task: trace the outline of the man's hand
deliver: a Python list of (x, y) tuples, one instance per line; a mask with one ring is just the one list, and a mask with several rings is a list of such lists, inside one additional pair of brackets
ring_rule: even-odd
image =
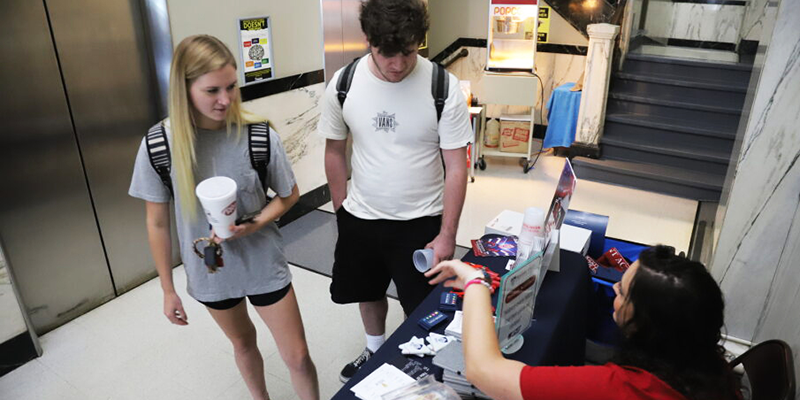
[(434, 249), (434, 258), (433, 265), (437, 265), (442, 261), (452, 259), (455, 251), (455, 235), (448, 234), (441, 231), (433, 240), (424, 247), (427, 249)]

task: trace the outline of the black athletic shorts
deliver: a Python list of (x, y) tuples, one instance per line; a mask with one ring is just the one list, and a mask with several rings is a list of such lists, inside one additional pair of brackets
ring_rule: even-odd
[[(290, 284), (279, 290), (262, 294), (247, 296), (249, 302), (254, 306), (268, 306), (276, 303), (284, 298), (288, 293), (291, 288), (291, 282)], [(245, 297), (235, 298), (212, 302), (199, 302), (210, 308), (216, 310), (225, 310), (230, 309), (238, 305)]]
[(342, 207), (336, 212), (338, 231), (338, 238), (335, 250), (332, 278), (330, 289), (332, 300), (339, 304), (376, 301), (382, 299), (386, 294), (390, 281), (394, 280), (398, 293), (400, 302), (406, 315), (410, 314), (434, 288), (428, 284), (428, 279), (414, 267), (412, 259), (414, 250), (421, 249), (438, 235), (441, 227), (441, 216), (424, 217), (406, 221), (384, 220), (366, 220), (355, 217)]

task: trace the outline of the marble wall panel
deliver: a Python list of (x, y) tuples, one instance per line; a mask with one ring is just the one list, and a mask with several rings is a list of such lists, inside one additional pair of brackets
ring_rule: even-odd
[(657, 40), (661, 39), (665, 40), (670, 37), (672, 30), (673, 20), (671, 16), (674, 14), (674, 4), (670, 1), (665, 1), (649, 0), (645, 23), (646, 36)]
[(673, 20), (669, 36), (671, 38), (677, 39), (731, 43), (738, 43), (742, 22), (746, 8), (742, 6), (710, 4), (680, 3), (673, 3)]
[(2, 253), (0, 251), (0, 344), (19, 335), (27, 331), (27, 327), (23, 318), (22, 311), (11, 284), (9, 273)]
[(324, 82), (246, 102), (244, 105), (247, 110), (266, 117), (270, 120), (272, 126), (279, 134), (295, 174), (301, 195), (327, 183), (324, 171), (324, 150), (325, 140), (315, 134), (320, 115), (320, 101), (325, 89)]
[[(537, 99), (536, 111), (534, 115), (537, 124), (547, 125), (547, 110), (544, 106), (555, 88), (567, 82), (576, 82), (580, 77), (583, 71), (586, 57), (581, 55), (572, 55), (568, 54), (537, 52), (535, 61), (537, 74), (542, 80), (543, 95)], [(453, 63), (448, 69), (461, 80), (470, 80), (473, 94), (481, 100), (482, 80), (486, 63), (486, 48), (467, 47), (470, 55)], [(496, 118), (503, 114), (530, 114), (530, 107), (499, 105), (488, 105), (487, 110), (487, 117)], [(541, 117), (538, 110), (542, 110)]]
[(743, 339), (759, 341), (774, 338), (779, 338), (791, 343), (796, 355), (800, 350), (800, 315), (796, 311), (800, 305), (800, 263), (796, 262), (800, 251), (800, 126), (800, 115), (797, 111), (800, 97), (800, 0), (782, 0), (748, 122), (712, 267), (712, 272), (720, 283), (726, 298), (726, 326), (729, 334)]
[(770, 5), (770, 0), (748, 0), (747, 4), (745, 8), (745, 12), (740, 34), (741, 39), (748, 40), (761, 41), (763, 32), (770, 27), (765, 26), (765, 21), (775, 17), (775, 13), (776, 7)]

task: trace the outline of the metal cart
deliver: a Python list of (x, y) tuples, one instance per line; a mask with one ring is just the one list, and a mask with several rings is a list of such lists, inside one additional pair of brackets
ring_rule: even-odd
[(483, 171), (486, 167), (485, 157), (519, 157), (523, 172), (527, 173), (532, 168), (531, 161), (531, 152), (533, 144), (533, 132), (535, 124), (534, 114), (536, 109), (536, 102), (538, 91), (537, 79), (533, 74), (524, 72), (520, 73), (495, 73), (487, 71), (483, 75), (482, 85), (483, 89), (481, 101), (487, 104), (516, 105), (531, 107), (531, 127), (528, 138), (528, 149), (526, 154), (518, 153), (504, 152), (497, 150), (486, 149), (484, 145), (484, 139), (486, 118), (484, 113), (480, 135), (476, 142), (477, 152), (477, 166)]

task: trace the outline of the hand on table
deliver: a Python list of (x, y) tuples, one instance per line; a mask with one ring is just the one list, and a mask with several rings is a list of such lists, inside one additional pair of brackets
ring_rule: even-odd
[[(428, 283), (434, 285), (446, 280), (443, 286), (454, 288), (459, 290), (463, 290), (464, 286), (468, 282), (474, 279), (484, 277), (482, 272), (458, 260), (448, 260), (440, 263), (424, 274), (428, 278), (434, 277)], [(447, 280), (454, 277), (456, 279)]]

